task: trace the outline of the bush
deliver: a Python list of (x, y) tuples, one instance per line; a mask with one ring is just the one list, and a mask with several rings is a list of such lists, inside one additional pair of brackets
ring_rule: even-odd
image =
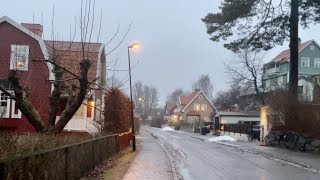
[(180, 122), (176, 122), (174, 125), (174, 129), (176, 130), (180, 130), (181, 126), (180, 128)]
[(4, 159), (13, 156), (18, 156), (23, 154), (30, 153), (36, 151), (52, 148), (85, 140), (92, 138), (94, 137), (89, 134), (62, 134), (56, 135), (36, 134), (19, 134), (0, 133), (0, 159)]
[(299, 133), (303, 133), (308, 132), (309, 135), (314, 138), (320, 138), (320, 105), (313, 105), (307, 102), (296, 101), (285, 91), (275, 91), (272, 95), (268, 97), (267, 102), (268, 102), (270, 115), (268, 117), (272, 132), (273, 131), (293, 131)]
[(163, 124), (164, 126), (164, 120), (160, 118), (156, 118), (158, 119), (153, 119), (150, 124), (151, 127), (161, 128), (162, 126)]
[(105, 114), (104, 123), (104, 127), (103, 129), (104, 133), (109, 134), (117, 134), (121, 133), (128, 132), (131, 124), (131, 104), (130, 100), (123, 92), (118, 89), (113, 88), (106, 94), (105, 101), (105, 109), (104, 116)]
[(193, 132), (196, 133), (200, 133), (200, 127), (198, 125), (194, 125), (193, 128)]

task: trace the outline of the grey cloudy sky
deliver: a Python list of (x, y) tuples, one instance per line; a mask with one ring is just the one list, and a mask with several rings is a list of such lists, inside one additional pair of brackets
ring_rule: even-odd
[[(234, 57), (230, 52), (223, 48), (223, 42), (216, 43), (210, 41), (204, 25), (201, 20), (208, 12), (217, 12), (221, 0), (105, 0), (96, 0), (96, 22), (93, 29), (97, 32), (99, 28), (98, 21), (101, 8), (103, 15), (101, 33), (99, 41), (105, 43), (113, 34), (120, 24), (120, 32), (118, 37), (114, 43), (107, 47), (107, 51), (111, 49), (120, 40), (130, 23), (133, 23), (129, 34), (122, 45), (108, 58), (111, 59), (119, 53), (119, 69), (123, 69), (127, 68), (127, 45), (134, 41), (138, 41), (144, 46), (141, 50), (132, 53), (132, 59), (134, 65), (139, 59), (139, 63), (134, 69), (134, 74), (133, 81), (140, 80), (145, 84), (155, 85), (160, 92), (162, 104), (169, 92), (177, 88), (181, 88), (190, 90), (192, 83), (202, 74), (209, 74), (212, 80), (215, 92), (228, 88), (228, 77), (225, 73), (223, 62)], [(51, 24), (52, 20), (53, 4), (55, 9), (54, 22), (54, 31), (60, 39), (69, 40), (70, 28), (70, 24), (74, 27), (74, 17), (80, 18), (80, 14), (81, 0), (30, 0), (26, 1), (16, 0), (1, 0), (0, 16), (7, 16), (19, 23), (24, 22), (31, 22), (40, 23), (43, 18), (44, 34), (45, 39), (50, 39), (52, 27)], [(300, 36), (303, 41), (314, 39), (320, 43), (319, 32), (319, 26), (312, 26), (311, 29), (301, 31)], [(287, 47), (288, 43), (283, 46), (274, 49), (268, 53), (266, 61)], [(125, 74), (119, 74), (119, 79), (123, 78)]]

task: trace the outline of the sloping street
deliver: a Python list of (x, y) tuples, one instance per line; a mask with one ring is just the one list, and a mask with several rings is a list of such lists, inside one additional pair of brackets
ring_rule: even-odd
[[(186, 135), (186, 133), (178, 133), (174, 131), (163, 131), (160, 129), (145, 127), (142, 130), (151, 134), (158, 143), (164, 147), (169, 154), (170, 161), (174, 161), (175, 168), (183, 177), (185, 179), (221, 179), (225, 180), (230, 179), (243, 179), (248, 180), (252, 179), (271, 180), (283, 180), (288, 179), (292, 180), (311, 179), (319, 179), (320, 175), (319, 172), (314, 172), (313, 169), (309, 169), (297, 166), (293, 163), (282, 161), (265, 157), (265, 156), (244, 151), (240, 149), (202, 140), (197, 138)], [(157, 156), (156, 151), (153, 156)]]

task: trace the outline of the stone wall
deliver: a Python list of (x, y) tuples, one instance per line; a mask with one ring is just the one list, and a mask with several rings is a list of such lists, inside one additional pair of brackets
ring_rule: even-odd
[(265, 138), (266, 145), (274, 146), (278, 147), (285, 148), (292, 150), (307, 152), (313, 152), (320, 153), (320, 140), (310, 138), (310, 136), (306, 134), (300, 134), (295, 132), (289, 131), (283, 132), (285, 131), (271, 131), (273, 132), (269, 132), (269, 133)]

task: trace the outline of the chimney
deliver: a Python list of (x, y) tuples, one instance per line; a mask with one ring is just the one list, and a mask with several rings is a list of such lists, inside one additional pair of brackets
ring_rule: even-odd
[(198, 88), (194, 89), (194, 92), (197, 92), (202, 91)]
[(42, 37), (43, 27), (39, 24), (22, 23), (21, 23), (21, 25), (34, 33), (39, 36)]

